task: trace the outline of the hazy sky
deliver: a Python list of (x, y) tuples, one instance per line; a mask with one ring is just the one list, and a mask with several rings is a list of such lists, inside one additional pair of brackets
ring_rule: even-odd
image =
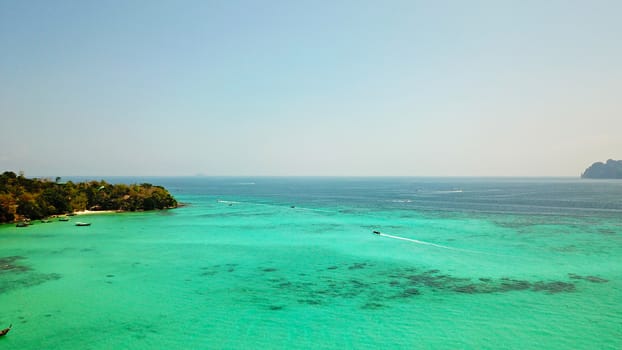
[(27, 175), (372, 175), (457, 176), (575, 176), (594, 161), (622, 157), (622, 1), (227, 1), (0, 1), (0, 170), (25, 171)]

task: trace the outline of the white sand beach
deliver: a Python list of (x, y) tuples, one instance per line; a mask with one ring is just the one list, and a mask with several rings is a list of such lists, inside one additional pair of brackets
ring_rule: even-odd
[(83, 210), (81, 211), (75, 211), (74, 214), (77, 215), (85, 215), (100, 214), (104, 214), (117, 213), (120, 211), (112, 210), (99, 210), (95, 211), (87, 210)]

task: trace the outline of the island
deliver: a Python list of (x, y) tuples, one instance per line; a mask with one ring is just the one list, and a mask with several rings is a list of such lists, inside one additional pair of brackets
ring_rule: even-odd
[(174, 197), (162, 186), (156, 186), (148, 183), (136, 184), (110, 184), (103, 180), (74, 183), (70, 181), (62, 183), (59, 176), (55, 180), (43, 178), (26, 178), (22, 173), (18, 174), (6, 171), (0, 175), (0, 223), (15, 222), (26, 220), (44, 219), (50, 216), (68, 214), (83, 211), (141, 211), (176, 208), (178, 204)]
[(595, 179), (622, 179), (622, 160), (617, 160), (609, 159), (605, 163), (601, 162), (597, 162), (593, 164), (585, 170), (581, 176), (582, 178)]

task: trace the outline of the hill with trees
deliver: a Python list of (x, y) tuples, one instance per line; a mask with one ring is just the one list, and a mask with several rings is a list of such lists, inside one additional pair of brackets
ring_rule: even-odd
[(21, 174), (17, 175), (13, 172), (6, 171), (0, 175), (0, 222), (12, 222), (27, 219), (40, 219), (53, 215), (57, 215), (86, 210), (107, 210), (130, 211), (164, 209), (177, 207), (178, 203), (164, 187), (147, 183), (126, 185), (122, 184), (111, 184), (104, 181), (94, 181), (75, 183), (71, 181), (60, 183), (60, 177), (53, 180), (41, 178), (28, 179)]
[(622, 160), (615, 160), (609, 159), (605, 163), (601, 162), (597, 162), (593, 164), (588, 168), (584, 172), (581, 176), (582, 178), (603, 179), (622, 179)]

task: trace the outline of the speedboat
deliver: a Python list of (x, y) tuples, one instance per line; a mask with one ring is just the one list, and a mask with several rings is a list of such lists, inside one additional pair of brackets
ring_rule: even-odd
[(381, 234), (381, 232), (374, 230), (376, 231), (373, 231), (374, 234), (379, 235)]
[(76, 222), (76, 224), (74, 225), (79, 226), (90, 226), (91, 224), (92, 223), (80, 222)]

